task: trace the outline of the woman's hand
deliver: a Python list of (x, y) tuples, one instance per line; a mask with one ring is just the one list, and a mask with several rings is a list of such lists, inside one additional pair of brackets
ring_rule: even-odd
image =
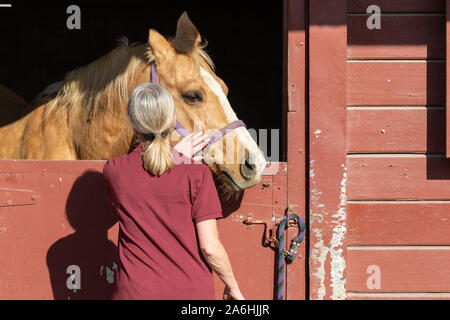
[(193, 158), (193, 160), (197, 161), (202, 160), (202, 155), (193, 156), (200, 151), (209, 143), (210, 139), (207, 134), (203, 134), (201, 131), (196, 133), (191, 133), (182, 139), (174, 148), (185, 156), (189, 158)]
[(242, 294), (239, 289), (235, 289), (233, 290), (227, 286), (226, 285), (223, 295), (223, 299), (226, 300), (245, 300), (244, 296)]

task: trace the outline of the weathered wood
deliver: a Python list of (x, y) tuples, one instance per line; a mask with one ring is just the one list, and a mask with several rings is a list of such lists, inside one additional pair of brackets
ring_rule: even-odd
[[(449, 25), (445, 26), (445, 4), (449, 5), (450, 0), (421, 1), (417, 0), (380, 0), (375, 2), (363, 0), (348, 0), (348, 68), (347, 99), (348, 167), (347, 195), (349, 202), (347, 208), (347, 280), (347, 299), (450, 299), (450, 246), (450, 227), (450, 160), (446, 159), (445, 126), (450, 117), (445, 120), (445, 106), (450, 88), (446, 83), (446, 69), (445, 62), (449, 57), (448, 51), (449, 41), (444, 41)], [(366, 8), (374, 4), (379, 6), (382, 13), (380, 30), (369, 30), (366, 26)], [(367, 281), (371, 275), (368, 271), (369, 266), (379, 267), (381, 284), (379, 288), (370, 287)]]
[[(287, 204), (291, 211), (306, 220), (306, 202), (305, 193), (306, 185), (305, 176), (306, 136), (305, 127), (306, 121), (305, 117), (306, 69), (306, 14), (305, 0), (288, 0), (288, 5), (287, 26), (288, 62), (289, 70), (288, 68), (287, 91), (289, 94), (289, 111), (287, 114), (287, 136), (288, 150), (287, 158), (288, 162), (287, 191)], [(286, 275), (286, 298), (290, 300), (301, 300), (306, 299), (305, 281), (306, 277), (305, 269), (307, 264), (306, 256), (306, 240), (301, 245), (295, 262), (287, 266)], [(286, 245), (290, 245), (290, 240), (297, 235), (299, 229), (287, 229)], [(275, 189), (275, 194), (278, 194)]]
[(348, 245), (450, 245), (450, 202), (414, 202), (353, 202), (348, 204)]
[(361, 155), (359, 156), (350, 156), (347, 161), (348, 167), (348, 200), (400, 200), (404, 199), (419, 200), (450, 200), (450, 161), (444, 155), (440, 156), (410, 155)]
[(415, 13), (420, 12), (418, 13), (426, 12), (428, 13), (445, 12), (445, 0), (394, 0), (379, 0), (375, 1), (371, 0), (348, 0), (348, 12), (357, 13), (366, 13), (367, 8), (371, 5), (375, 4), (379, 6), (382, 12), (386, 13), (391, 12)]
[(446, 55), (445, 30), (445, 16), (411, 16), (381, 16), (381, 30), (371, 30), (366, 27), (367, 16), (348, 16), (348, 58), (353, 59), (445, 59)]
[(443, 106), (445, 103), (445, 62), (408, 61), (350, 61), (348, 64), (348, 105), (424, 105)]
[[(379, 248), (373, 247), (354, 250), (355, 248), (349, 247), (347, 251), (348, 267), (348, 290), (352, 292), (450, 292), (450, 248), (446, 247), (442, 248), (438, 247), (426, 248), (413, 247), (395, 248)], [(381, 280), (380, 289), (369, 289), (367, 285), (367, 280), (372, 275), (367, 273), (368, 266), (378, 266), (380, 271)]]
[(347, 48), (347, 40), (346, 1), (342, 0), (327, 1), (323, 0), (309, 1), (310, 6), (309, 51), (310, 62), (309, 77), (309, 116), (310, 120), (309, 131), (309, 138), (310, 154), (309, 159), (310, 179), (309, 183), (310, 213), (310, 299), (344, 299), (346, 283), (345, 278), (345, 260), (346, 250), (345, 227), (346, 204), (345, 200), (346, 184), (346, 136)]
[(369, 108), (350, 108), (347, 113), (348, 152), (355, 153), (445, 153), (445, 109), (442, 107), (429, 108), (421, 107), (404, 108), (398, 107), (389, 108), (377, 107)]

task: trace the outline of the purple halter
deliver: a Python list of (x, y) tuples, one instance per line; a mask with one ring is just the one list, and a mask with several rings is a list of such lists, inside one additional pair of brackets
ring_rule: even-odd
[[(247, 128), (243, 121), (237, 120), (232, 122), (212, 135), (208, 144), (205, 146), (207, 149), (213, 144), (219, 140), (224, 136), (231, 131), (240, 127)], [(175, 129), (177, 130), (180, 135), (184, 137), (190, 134), (190, 131), (187, 129), (177, 120)], [(151, 82), (157, 84), (159, 83), (157, 69), (156, 71), (156, 66), (153, 61), (151, 64)]]

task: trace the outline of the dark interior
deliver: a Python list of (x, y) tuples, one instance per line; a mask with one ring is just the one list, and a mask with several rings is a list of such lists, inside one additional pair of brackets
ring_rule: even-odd
[[(181, 4), (171, 1), (124, 1), (120, 3), (95, 1), (59, 2), (55, 4), (47, 4), (41, 1), (2, 1), (2, 3), (12, 3), (12, 8), (0, 8), (0, 83), (23, 97), (26, 101), (30, 101), (49, 84), (62, 80), (66, 72), (87, 64), (106, 54), (116, 46), (119, 35), (128, 37), (130, 43), (147, 41), (149, 28), (157, 29), (164, 36), (174, 36), (178, 17), (186, 11), (203, 36), (209, 43), (207, 50), (216, 64), (216, 71), (229, 87), (229, 99), (238, 116), (247, 124), (248, 128), (259, 129), (279, 129), (282, 139), (282, 82), (283, 78), (282, 61), (282, 1), (249, 1), (231, 2), (191, 1)], [(69, 30), (66, 26), (67, 15), (66, 8), (72, 4), (77, 4), (81, 9), (81, 30)], [(283, 151), (280, 147), (279, 153), (281, 162)]]

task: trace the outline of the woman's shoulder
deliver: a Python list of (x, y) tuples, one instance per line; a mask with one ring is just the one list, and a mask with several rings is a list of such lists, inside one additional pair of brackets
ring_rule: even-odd
[(104, 170), (107, 169), (114, 168), (112, 167), (116, 166), (118, 159), (117, 157), (111, 157), (107, 159), (104, 165)]
[(210, 173), (210, 169), (208, 165), (200, 161), (195, 161), (191, 159), (187, 158), (184, 159), (186, 160), (180, 163), (176, 163), (174, 160), (175, 167), (178, 167), (178, 170), (180, 170), (184, 172), (191, 178), (200, 179), (200, 180), (204, 178), (205, 174), (209, 174)]
[(139, 148), (137, 146), (132, 152), (115, 157), (109, 157), (106, 161), (104, 165), (104, 170), (107, 169), (111, 169), (118, 166), (126, 160), (135, 154), (139, 151)]
[(103, 176), (107, 179), (110, 177), (112, 172), (113, 172), (114, 168), (116, 165), (116, 159), (114, 158), (108, 158), (104, 164), (103, 171)]
[(191, 165), (191, 168), (192, 166), (194, 172), (198, 173), (200, 175), (204, 175), (206, 173), (210, 172), (210, 168), (206, 164), (202, 163), (196, 163)]
[(112, 157), (108, 158), (104, 164), (103, 171), (103, 173), (112, 171), (120, 165), (122, 159), (128, 155), (122, 155), (124, 156), (116, 157)]

